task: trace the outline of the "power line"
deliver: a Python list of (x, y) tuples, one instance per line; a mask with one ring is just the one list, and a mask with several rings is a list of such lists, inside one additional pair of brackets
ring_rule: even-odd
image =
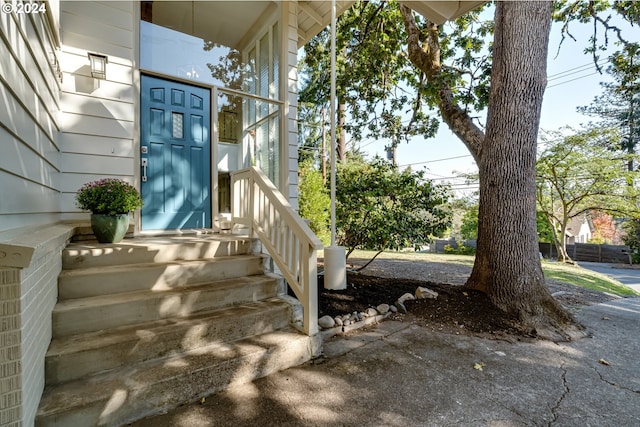
[(603, 65), (609, 62), (609, 60), (605, 58), (606, 59), (602, 59), (595, 63), (591, 62), (580, 66), (568, 69), (548, 76), (548, 80), (555, 80), (563, 77), (566, 75), (570, 75), (596, 68), (596, 64), (599, 66)]
[(551, 88), (565, 84), (578, 80), (597, 74), (599, 73), (597, 71), (583, 76), (582, 76), (569, 80), (558, 83), (553, 85), (547, 86), (547, 88)]
[(469, 157), (472, 157), (470, 153), (469, 155), (465, 155), (446, 158), (431, 160), (422, 162), (418, 162), (400, 165), (398, 166), (400, 167), (411, 166), (425, 164), (438, 162), (457, 159)]

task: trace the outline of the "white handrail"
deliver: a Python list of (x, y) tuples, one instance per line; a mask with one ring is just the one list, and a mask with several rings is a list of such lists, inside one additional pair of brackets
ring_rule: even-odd
[(321, 242), (264, 173), (257, 166), (231, 173), (232, 220), (236, 224), (242, 224), (248, 227), (250, 236), (257, 235), (271, 256), (304, 308), (303, 321), (303, 331), (309, 335), (317, 333), (318, 302), (317, 285), (317, 250), (323, 247)]

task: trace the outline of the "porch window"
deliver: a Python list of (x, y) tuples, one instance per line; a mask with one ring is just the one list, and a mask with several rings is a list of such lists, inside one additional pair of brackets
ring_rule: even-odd
[[(260, 167), (276, 186), (279, 186), (280, 176), (280, 112), (277, 104), (249, 98), (246, 107), (248, 120), (247, 127), (250, 131), (251, 139), (250, 144), (252, 159), (252, 163)], [(252, 45), (246, 57), (247, 68), (246, 91), (264, 98), (273, 99), (279, 99), (279, 72), (280, 28), (277, 21)]]
[[(218, 167), (220, 171), (231, 171), (252, 165), (259, 166), (277, 187), (279, 185), (280, 155), (281, 109), (279, 104), (247, 95), (243, 96), (226, 92), (221, 88), (218, 92), (217, 102), (219, 153), (220, 158)], [(246, 146), (247, 150), (240, 150), (240, 146)]]

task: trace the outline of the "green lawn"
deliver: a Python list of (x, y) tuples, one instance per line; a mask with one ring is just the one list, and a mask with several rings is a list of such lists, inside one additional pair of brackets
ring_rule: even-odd
[[(543, 261), (542, 266), (546, 278), (598, 291), (604, 292), (623, 297), (636, 296), (640, 296), (640, 294), (625, 286), (620, 282), (600, 273), (594, 272), (581, 267), (545, 261)], [(378, 256), (378, 259), (384, 259), (425, 262), (442, 263), (449, 263), (472, 266), (474, 261), (474, 256), (408, 252), (384, 252)], [(369, 259), (375, 255), (375, 251), (354, 251), (350, 258)], [(319, 256), (323, 256), (322, 251), (320, 251)]]
[(622, 284), (618, 281), (602, 274), (585, 269), (581, 267), (564, 264), (544, 261), (542, 265), (546, 278), (572, 284), (594, 290), (604, 292), (623, 297), (640, 296), (640, 294)]
[[(414, 252), (410, 251), (406, 252), (396, 252), (388, 251), (379, 255), (377, 259), (393, 259), (409, 261), (412, 260), (428, 262), (442, 262), (473, 266), (474, 256), (462, 255), (455, 255), (431, 253)], [(351, 258), (369, 259), (375, 255), (376, 251), (368, 251), (356, 250), (351, 254)]]

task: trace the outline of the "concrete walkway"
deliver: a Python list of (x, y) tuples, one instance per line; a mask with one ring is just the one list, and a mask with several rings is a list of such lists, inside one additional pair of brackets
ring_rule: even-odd
[(527, 342), (513, 343), (437, 333), (406, 323), (387, 321), (371, 330), (348, 337), (334, 337), (325, 344), (325, 358), (207, 398), (204, 402), (182, 407), (168, 414), (139, 422), (135, 426), (165, 426), (188, 427), (221, 426), (599, 426), (640, 426), (640, 298), (619, 300), (583, 309), (577, 317), (594, 335), (573, 343)]
[(590, 262), (579, 262), (578, 264), (582, 267), (608, 276), (619, 281), (623, 284), (633, 289), (638, 292), (640, 292), (640, 269), (628, 268), (618, 264), (596, 263)]

